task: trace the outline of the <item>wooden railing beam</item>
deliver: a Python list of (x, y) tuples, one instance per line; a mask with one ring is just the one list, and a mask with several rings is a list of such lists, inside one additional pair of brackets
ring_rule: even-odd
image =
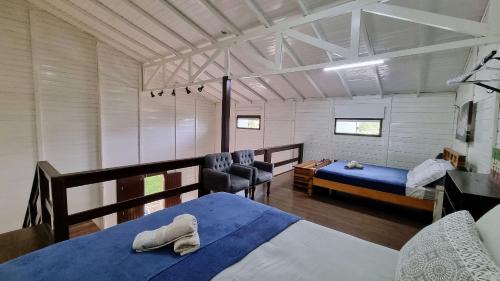
[[(203, 175), (204, 157), (192, 158), (127, 166), (65, 174), (60, 174), (50, 163), (43, 161), (38, 163), (30, 200), (36, 197), (34, 204), (29, 205), (23, 225), (36, 223), (37, 214), (36, 203), (39, 196), (35, 193), (40, 192), (42, 219), (42, 223), (50, 223), (53, 219), (54, 233), (54, 240), (58, 242), (69, 239), (69, 226), (78, 223), (97, 218), (151, 202), (198, 189), (198, 197), (208, 194), (208, 191), (203, 188)], [(193, 184), (119, 202), (70, 215), (68, 213), (67, 189), (72, 187), (86, 185), (133, 176), (152, 174), (194, 166), (198, 166), (198, 183)], [(282, 166), (295, 162), (302, 162), (304, 143), (258, 149), (254, 151), (255, 155), (264, 155), (264, 161), (272, 163), (272, 153), (289, 150), (298, 149), (298, 157), (274, 163), (276, 167)], [(49, 191), (52, 196), (52, 203), (50, 200)]]

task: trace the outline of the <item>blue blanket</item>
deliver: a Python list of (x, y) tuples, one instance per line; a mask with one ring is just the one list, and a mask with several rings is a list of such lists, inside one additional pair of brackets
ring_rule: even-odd
[[(142, 218), (118, 225), (100, 232), (62, 242), (24, 256), (0, 265), (0, 280), (121, 280), (209, 280), (221, 271), (242, 259), (253, 250), (278, 234), (292, 224), (299, 220), (299, 218), (271, 207), (257, 203), (239, 196), (223, 193), (215, 193), (186, 203), (148, 215)], [(184, 213), (193, 214), (198, 220), (198, 229), (201, 241), (201, 249), (191, 254), (182, 257), (174, 253), (170, 246), (150, 252), (136, 253), (130, 247), (136, 234), (142, 231), (154, 229), (171, 222), (175, 216)]]
[(349, 162), (342, 160), (333, 163), (320, 169), (316, 172), (315, 177), (347, 184), (363, 187), (401, 195), (406, 195), (406, 183), (408, 170), (365, 164), (363, 169), (346, 169), (345, 165)]

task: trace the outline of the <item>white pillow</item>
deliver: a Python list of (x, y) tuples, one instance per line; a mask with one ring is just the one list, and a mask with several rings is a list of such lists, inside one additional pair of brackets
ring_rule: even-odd
[(496, 264), (500, 266), (500, 204), (494, 208), (481, 217), (476, 223), (476, 227), (479, 231), (480, 237), (483, 242), (489, 253), (493, 258), (495, 260)]
[(447, 170), (451, 170), (454, 169), (450, 162), (445, 160), (439, 159), (428, 159), (422, 163), (411, 170), (409, 172), (407, 175), (407, 180), (406, 187), (416, 188), (425, 186), (444, 176), (445, 176)]
[(466, 211), (460, 211), (451, 214), (426, 227), (420, 231), (404, 245), (400, 251), (395, 276), (396, 281), (424, 280), (435, 281), (481, 281), (500, 280), (500, 269), (496, 264), (481, 241), (472, 216)]

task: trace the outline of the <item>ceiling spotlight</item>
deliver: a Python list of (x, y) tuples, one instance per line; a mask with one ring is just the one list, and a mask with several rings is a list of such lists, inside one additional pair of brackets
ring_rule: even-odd
[(191, 92), (191, 91), (187, 86), (185, 89), (187, 94), (190, 94)]
[(176, 96), (175, 89), (173, 89), (171, 93), (171, 96)]
[(164, 92), (162, 89), (161, 91), (157, 93), (159, 95), (157, 96), (162, 96)]
[(202, 93), (201, 92), (203, 91), (204, 87), (204, 85), (202, 85), (198, 88), (198, 92)]
[(150, 93), (150, 94), (153, 99), (155, 96), (152, 90)]

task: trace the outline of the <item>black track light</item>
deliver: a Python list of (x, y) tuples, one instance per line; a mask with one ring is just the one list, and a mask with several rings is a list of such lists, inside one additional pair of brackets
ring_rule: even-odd
[(176, 96), (175, 89), (173, 89), (171, 93), (171, 96)]
[(190, 94), (191, 92), (191, 91), (187, 86), (185, 89), (187, 94)]
[(150, 94), (153, 99), (155, 96), (152, 90), (150, 93)]
[(204, 85), (202, 85), (198, 88), (198, 92), (202, 93), (201, 92), (203, 91), (204, 87)]
[(163, 95), (164, 91), (162, 90), (156, 94), (159, 94), (157, 95), (161, 97)]

